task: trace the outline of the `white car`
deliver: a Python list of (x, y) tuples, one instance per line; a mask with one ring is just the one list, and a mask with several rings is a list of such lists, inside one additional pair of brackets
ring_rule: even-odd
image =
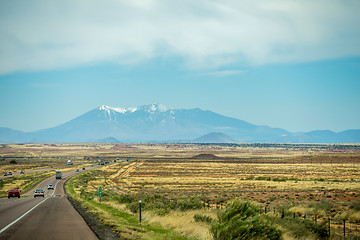
[(53, 190), (54, 188), (55, 187), (51, 184), (49, 184), (47, 188), (49, 191), (50, 189)]
[(44, 190), (42, 189), (36, 189), (34, 192), (34, 198), (38, 196), (40, 196), (44, 197), (45, 193), (44, 195)]

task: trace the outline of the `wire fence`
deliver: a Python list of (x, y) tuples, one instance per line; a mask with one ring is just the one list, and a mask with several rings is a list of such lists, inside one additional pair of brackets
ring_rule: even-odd
[(281, 218), (290, 217), (303, 219), (307, 219), (312, 221), (320, 226), (326, 227), (328, 231), (328, 239), (360, 239), (360, 222), (351, 221), (348, 219), (343, 219), (319, 216), (315, 214), (307, 214), (299, 215), (294, 212), (287, 211), (283, 209), (280, 210), (275, 208), (271, 208), (265, 207), (265, 213), (272, 212), (276, 217)]

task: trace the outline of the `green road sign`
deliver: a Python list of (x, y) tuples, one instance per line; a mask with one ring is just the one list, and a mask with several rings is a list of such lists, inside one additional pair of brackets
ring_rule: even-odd
[(102, 197), (102, 186), (99, 186), (99, 197)]

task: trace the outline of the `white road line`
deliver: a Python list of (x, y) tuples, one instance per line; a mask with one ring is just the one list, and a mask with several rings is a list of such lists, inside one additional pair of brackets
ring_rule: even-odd
[(17, 219), (15, 220), (11, 223), (7, 225), (7, 226), (0, 230), (0, 234), (2, 233), (10, 227), (20, 220), (34, 209), (48, 199), (48, 197), (46, 198), (32, 208)]

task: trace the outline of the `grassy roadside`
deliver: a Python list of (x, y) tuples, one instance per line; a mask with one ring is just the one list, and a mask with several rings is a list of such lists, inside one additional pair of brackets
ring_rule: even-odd
[(179, 240), (194, 239), (194, 238), (185, 237), (174, 231), (169, 229), (166, 229), (156, 224), (151, 224), (147, 221), (143, 221), (140, 225), (137, 215), (132, 214), (113, 203), (110, 198), (105, 195), (100, 203), (98, 199), (96, 191), (90, 193), (82, 191), (83, 184), (86, 184), (91, 178), (91, 173), (87, 172), (77, 175), (66, 182), (65, 189), (67, 193), (74, 201), (79, 203), (100, 221), (104, 226), (111, 227), (113, 232), (117, 234), (122, 239), (177, 239)]
[(14, 188), (19, 189), (21, 193), (21, 195), (26, 194), (28, 191), (41, 182), (45, 179), (50, 177), (54, 175), (54, 171), (52, 170), (47, 170), (49, 171), (45, 171), (28, 174), (15, 176), (9, 178), (5, 178), (0, 180), (0, 198), (8, 197), (7, 196), (7, 191)]

